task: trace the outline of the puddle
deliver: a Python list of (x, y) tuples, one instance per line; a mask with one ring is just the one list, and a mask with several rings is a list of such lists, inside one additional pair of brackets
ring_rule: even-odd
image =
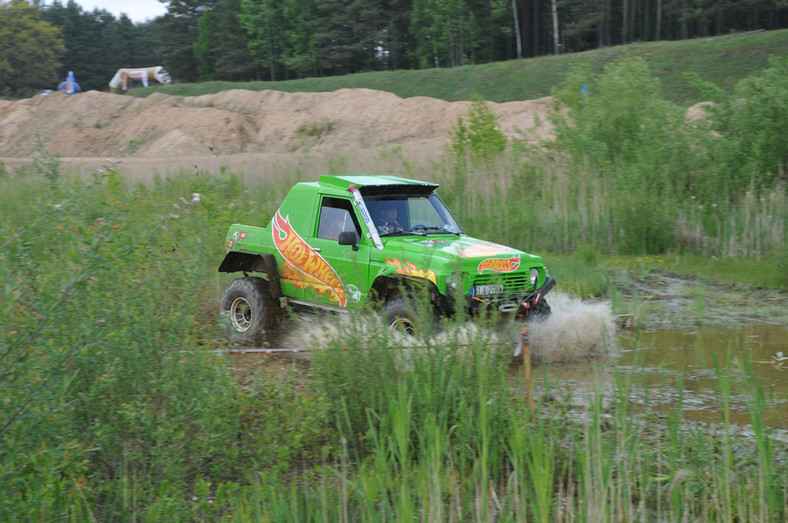
[[(684, 409), (685, 417), (699, 421), (719, 421), (721, 404), (719, 376), (724, 375), (728, 354), (732, 358), (731, 375), (734, 381), (731, 396), (731, 422), (749, 425), (748, 402), (751, 396), (743, 392), (759, 381), (764, 392), (765, 408), (761, 413), (766, 424), (776, 428), (788, 429), (788, 328), (766, 323), (751, 323), (734, 329), (705, 328), (689, 331), (662, 330), (633, 336), (619, 336), (619, 342), (624, 350), (621, 358), (616, 365), (616, 372), (632, 373), (644, 376), (649, 384), (650, 406), (658, 406), (661, 401), (667, 407), (675, 404), (678, 399), (675, 384), (678, 377), (683, 375)], [(748, 379), (749, 367), (755, 380)]]
[[(611, 398), (617, 383), (630, 383), (629, 399), (633, 403), (651, 409), (668, 412), (681, 401), (684, 418), (692, 421), (707, 422), (722, 422), (719, 373), (724, 373), (729, 352), (734, 361), (731, 368), (733, 386), (730, 395), (730, 421), (740, 425), (749, 425), (748, 403), (753, 395), (744, 393), (754, 382), (746, 377), (750, 366), (756, 381), (761, 383), (764, 394), (764, 407), (759, 411), (764, 423), (776, 429), (788, 429), (788, 327), (764, 323), (751, 323), (734, 329), (718, 328), (699, 328), (695, 330), (662, 330), (637, 334), (625, 332), (617, 337), (622, 354), (614, 363), (602, 364), (590, 362), (539, 367), (535, 369), (536, 376), (547, 371), (550, 384), (559, 386), (556, 395), (565, 394), (575, 404), (587, 403), (595, 387)], [(784, 359), (779, 362), (781, 352)], [(681, 389), (676, 385), (682, 381)]]

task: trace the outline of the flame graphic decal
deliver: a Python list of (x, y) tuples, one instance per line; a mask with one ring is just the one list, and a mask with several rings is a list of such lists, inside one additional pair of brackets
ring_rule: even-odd
[(336, 272), (327, 261), (323, 258), (299, 236), (289, 223), (289, 215), (283, 219), (278, 209), (273, 221), (272, 235), (274, 243), (280, 254), (284, 257), (285, 261), (281, 269), (281, 274), (287, 283), (292, 283), (301, 288), (314, 288), (322, 297), (326, 292), (330, 292), (329, 301), (333, 302), (344, 308), (346, 304), (346, 297), (342, 281)]
[(437, 284), (436, 276), (434, 271), (430, 269), (424, 269), (416, 267), (413, 263), (406, 261), (402, 262), (397, 258), (385, 258), (387, 264), (396, 267), (395, 273), (400, 274), (427, 279), (433, 283)]
[(520, 256), (518, 255), (507, 259), (491, 258), (483, 260), (478, 266), (478, 273), (480, 274), (487, 270), (498, 272), (513, 272), (520, 266)]

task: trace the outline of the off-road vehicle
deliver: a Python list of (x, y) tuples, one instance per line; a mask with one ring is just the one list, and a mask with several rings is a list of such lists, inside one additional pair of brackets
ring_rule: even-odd
[[(218, 271), (244, 274), (227, 285), (220, 303), (220, 313), (228, 319), (228, 337), (242, 344), (260, 344), (268, 330), (277, 324), (283, 307), (304, 307), (341, 311), (357, 309), (368, 303), (378, 305), (390, 328), (412, 332), (440, 317), (451, 316), (462, 307), (472, 313), (492, 308), (524, 318), (534, 314), (548, 315), (551, 309), (543, 297), (556, 285), (539, 256), (468, 236), (435, 192), (439, 185), (404, 178), (378, 175), (322, 175), (317, 182), (295, 184), (266, 227), (231, 224), (225, 240), (226, 255)], [(418, 292), (427, 294), (432, 314), (419, 314), (413, 298)]]

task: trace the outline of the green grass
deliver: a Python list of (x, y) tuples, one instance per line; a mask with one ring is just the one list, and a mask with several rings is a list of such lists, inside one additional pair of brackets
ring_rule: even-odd
[(580, 64), (587, 64), (595, 71), (623, 56), (642, 56), (662, 83), (662, 92), (666, 99), (682, 105), (690, 105), (702, 100), (698, 91), (687, 85), (683, 75), (691, 71), (731, 92), (735, 82), (764, 68), (770, 55), (785, 56), (788, 51), (788, 29), (679, 41), (633, 44), (573, 54), (541, 57), (461, 67), (415, 71), (403, 70), (273, 82), (205, 82), (193, 84), (179, 84), (131, 90), (133, 96), (144, 97), (156, 92), (181, 96), (194, 96), (214, 93), (229, 89), (246, 89), (255, 91), (270, 89), (288, 92), (311, 92), (332, 91), (344, 88), (367, 88), (392, 92), (400, 97), (427, 96), (448, 101), (469, 100), (475, 90), (488, 101), (499, 102), (534, 99), (551, 95), (569, 70)]
[[(700, 282), (716, 282), (741, 286), (777, 288), (788, 288), (777, 263), (772, 259), (747, 259), (746, 264), (738, 263), (731, 263), (731, 259), (722, 259), (714, 257), (671, 255), (664, 255), (641, 262), (645, 267), (665, 273), (671, 273), (695, 279)], [(638, 257), (628, 257), (616, 256), (614, 262), (626, 265), (633, 264)]]
[[(32, 162), (12, 175), (0, 170), (0, 458), (0, 520), (147, 520), (151, 521), (266, 520), (505, 520), (785, 520), (788, 515), (788, 455), (761, 416), (765, 403), (773, 401), (737, 350), (703, 347), (715, 361), (717, 403), (723, 407), (714, 424), (693, 424), (682, 412), (683, 376), (669, 373), (663, 378), (679, 397), (667, 410), (649, 402), (648, 384), (635, 363), (626, 373), (600, 365), (595, 387), (580, 406), (568, 400), (572, 391), (542, 377), (531, 407), (518, 369), (510, 370), (489, 329), (464, 331), (447, 326), (442, 338), (426, 334), (405, 357), (397, 339), (366, 313), (320, 328), (305, 343), (321, 349), (309, 363), (246, 365), (212, 351), (225, 346), (216, 307), (224, 285), (234, 276), (217, 274), (228, 223), (266, 223), (293, 182), (317, 177), (307, 158), (274, 167), (269, 182), (239, 179), (231, 174), (186, 173), (133, 186), (113, 165), (82, 178), (68, 176), (40, 142)], [(543, 255), (560, 288), (582, 297), (609, 297), (616, 312), (632, 311), (634, 324), (660, 310), (632, 284), (664, 271), (739, 284), (783, 285), (788, 206), (778, 167), (770, 184), (735, 186), (754, 164), (708, 162), (723, 149), (737, 144), (685, 127), (674, 108), (646, 88), (653, 81), (638, 60), (606, 67), (595, 86), (615, 85), (612, 93), (599, 92), (604, 112), (575, 106), (581, 125), (563, 128), (565, 142), (540, 150), (510, 143), (504, 151), (481, 102), (469, 117), (462, 147), (417, 174), (408, 159), (392, 153), (379, 168), (441, 182), (440, 193), (470, 234)], [(690, 302), (682, 313), (702, 323), (721, 291), (689, 285)], [(745, 398), (752, 436), (737, 436), (727, 408), (733, 396)], [(327, 171), (344, 172), (348, 160), (337, 155)]]
[[(507, 368), (508, 357), (495, 357), (490, 333), (465, 334), (448, 328), (444, 339), (424, 338), (404, 361), (394, 339), (370, 317), (361, 314), (335, 331), (325, 330), (314, 344), (324, 349), (307, 364), (277, 365), (272, 359), (233, 375), (228, 369), (240, 363), (207, 351), (224, 346), (215, 308), (223, 281), (216, 273), (227, 223), (267, 220), (285, 189), (284, 184), (242, 183), (232, 176), (183, 175), (131, 187), (112, 169), (85, 181), (64, 176), (50, 157), (22, 175), (0, 178), (0, 216), (5, 226), (0, 232), (0, 357), (4, 358), (0, 376), (0, 519), (143, 520), (348, 520), (411, 519), (488, 521), (493, 515), (510, 520), (590, 519), (786, 519), (786, 454), (758, 418), (759, 404), (767, 400), (757, 380), (730, 359), (718, 359), (720, 405), (736, 393), (748, 397), (755, 439), (728, 435), (729, 419), (722, 415), (714, 429), (685, 420), (679, 404), (666, 414), (630, 403), (630, 391), (641, 386), (637, 373), (614, 375), (612, 384), (602, 380), (584, 408), (563, 400), (561, 385), (540, 377), (533, 411), (524, 395), (520, 371)], [(581, 293), (596, 294), (610, 259), (586, 244), (574, 255), (550, 265), (580, 281), (601, 279)], [(652, 260), (632, 258), (630, 271), (647, 270)], [(487, 208), (490, 196), (479, 194), (476, 207)]]

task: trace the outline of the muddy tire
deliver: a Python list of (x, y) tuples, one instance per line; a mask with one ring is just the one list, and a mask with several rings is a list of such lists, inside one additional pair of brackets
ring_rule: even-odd
[(550, 306), (543, 297), (531, 310), (529, 317), (535, 320), (540, 320), (545, 319), (550, 316), (552, 311)]
[(263, 278), (248, 277), (233, 280), (225, 289), (220, 304), (220, 316), (227, 321), (226, 336), (231, 342), (247, 345), (260, 345), (267, 329), (271, 329), (275, 324), (277, 310), (276, 305), (268, 290), (268, 284)]
[(400, 297), (392, 300), (386, 303), (384, 310), (387, 325), (389, 330), (399, 332), (410, 335), (415, 335), (418, 331), (418, 324), (416, 310), (412, 303), (405, 299)]

